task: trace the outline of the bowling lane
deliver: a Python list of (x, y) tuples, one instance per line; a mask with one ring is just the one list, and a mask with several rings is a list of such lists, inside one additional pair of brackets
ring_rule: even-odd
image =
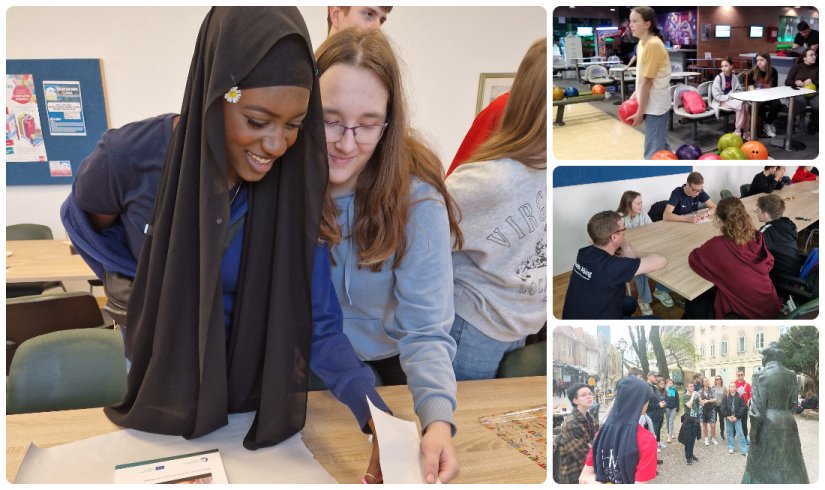
[[(553, 126), (553, 149), (555, 158), (561, 160), (586, 160), (605, 159), (643, 160), (644, 133), (620, 122), (614, 117), (600, 110), (590, 103), (566, 105), (564, 116), (565, 126)], [(554, 106), (551, 118), (555, 118), (555, 112), (558, 108)]]

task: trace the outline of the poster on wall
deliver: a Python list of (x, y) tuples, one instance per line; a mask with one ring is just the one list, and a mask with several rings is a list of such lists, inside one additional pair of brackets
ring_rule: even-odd
[(8, 74), (6, 86), (6, 161), (15, 163), (22, 162), (43, 162), (47, 161), (46, 149), (41, 126), (33, 76), (29, 74)]
[(49, 124), (49, 134), (55, 136), (86, 136), (86, 131), (80, 85), (79, 81), (43, 81), (44, 98)]
[(793, 42), (795, 37), (798, 32), (797, 28), (797, 24), (803, 21), (807, 22), (813, 30), (818, 30), (818, 17), (802, 16), (780, 16), (779, 21), (779, 35), (777, 41), (780, 42)]
[(697, 42), (697, 17), (694, 10), (687, 10), (687, 11), (664, 13), (656, 16), (657, 23), (665, 39), (665, 43), (669, 46), (678, 45), (682, 46), (689, 45), (695, 45)]

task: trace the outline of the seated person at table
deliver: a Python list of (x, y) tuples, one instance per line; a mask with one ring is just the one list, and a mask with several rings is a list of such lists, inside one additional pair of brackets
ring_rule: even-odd
[[(622, 194), (617, 212), (622, 216), (625, 229), (630, 229), (653, 223), (648, 214), (644, 212), (641, 194), (634, 191), (627, 191)], [(640, 310), (642, 314), (648, 316), (653, 314), (650, 304), (654, 295), (666, 307), (672, 307), (674, 303), (669, 294), (669, 290), (661, 284), (657, 284), (655, 290), (651, 296), (649, 281), (645, 274), (640, 274), (634, 277), (638, 294), (638, 301)]]
[(619, 319), (628, 317), (636, 310), (636, 303), (633, 298), (625, 295), (625, 283), (638, 274), (644, 274), (661, 269), (667, 265), (667, 260), (661, 255), (654, 253), (636, 253), (624, 235), (625, 229), (620, 215), (613, 211), (603, 211), (593, 216), (586, 227), (593, 245), (579, 249), (566, 294), (562, 319)]
[(793, 40), (792, 50), (802, 47), (811, 49), (818, 52), (819, 36), (819, 31), (812, 29), (808, 23), (804, 21), (800, 21), (797, 25), (798, 32)]
[[(799, 58), (789, 71), (785, 80), (785, 85), (793, 87), (802, 87), (812, 84), (819, 88), (817, 55), (816, 51), (812, 49), (807, 49), (803, 57)], [(808, 106), (812, 107), (811, 126), (808, 128), (812, 134), (818, 132), (818, 92), (810, 96), (801, 96), (793, 97), (794, 109), (795, 127), (794, 132), (803, 134), (806, 130), (803, 123), (804, 119), (804, 109)]]
[(814, 181), (818, 180), (818, 175), (812, 172), (812, 166), (799, 166), (791, 179), (791, 183), (795, 184), (796, 183), (807, 181)]
[(750, 117), (747, 103), (731, 97), (731, 93), (742, 92), (743, 88), (740, 83), (738, 77), (733, 74), (733, 61), (731, 57), (727, 57), (721, 61), (721, 72), (714, 80), (711, 87), (712, 97), (711, 105), (715, 112), (718, 119), (720, 108), (726, 109), (734, 111), (736, 115), (735, 126), (735, 133), (741, 136), (746, 140), (750, 140), (751, 136), (747, 129), (749, 126)]
[[(771, 66), (771, 58), (769, 53), (763, 51), (758, 53), (756, 57), (756, 63), (750, 71), (744, 73), (744, 84), (748, 90), (757, 90), (777, 87), (778, 83), (778, 74), (777, 69)], [(759, 103), (758, 108), (759, 113), (758, 115), (763, 124), (763, 131), (769, 137), (775, 137), (776, 133), (775, 122), (782, 106), (781, 102), (777, 99)]]
[(763, 193), (771, 193), (772, 191), (782, 189), (784, 185), (783, 180), (785, 170), (784, 167), (770, 166), (765, 166), (762, 172), (757, 173), (754, 177), (750, 186), (748, 195), (751, 196)]
[(792, 220), (783, 216), (785, 209), (785, 201), (778, 196), (770, 194), (758, 197), (756, 213), (759, 221), (765, 223), (760, 230), (762, 234), (767, 248), (774, 257), (775, 262), (770, 274), (774, 280), (776, 274), (795, 276), (799, 274), (802, 263), (797, 244), (797, 229)]
[[(762, 234), (757, 232), (749, 214), (740, 200), (731, 196), (721, 200), (717, 208), (714, 224), (722, 231), (722, 236), (715, 236), (690, 253), (688, 260), (691, 270), (716, 286), (692, 301), (693, 307), (686, 306), (686, 317), (697, 318), (696, 312), (701, 310), (708, 311), (706, 318), (728, 318), (773, 319), (779, 315), (780, 302), (769, 274), (774, 264), (774, 258), (767, 248)], [(708, 309), (696, 307), (713, 301), (713, 316)]]
[(673, 190), (663, 213), (663, 219), (666, 221), (679, 221), (691, 223), (695, 223), (703, 219), (705, 213), (697, 214), (696, 212), (700, 203), (704, 203), (708, 209), (707, 216), (711, 215), (715, 212), (716, 204), (710, 199), (708, 194), (703, 189), (703, 176), (698, 172), (691, 172), (688, 176), (685, 184)]

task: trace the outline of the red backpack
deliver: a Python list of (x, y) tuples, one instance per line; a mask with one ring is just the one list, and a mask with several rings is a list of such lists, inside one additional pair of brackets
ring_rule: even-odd
[(705, 112), (707, 105), (698, 92), (687, 90), (689, 91), (682, 92), (681, 97), (682, 103), (686, 111), (691, 114), (701, 114)]

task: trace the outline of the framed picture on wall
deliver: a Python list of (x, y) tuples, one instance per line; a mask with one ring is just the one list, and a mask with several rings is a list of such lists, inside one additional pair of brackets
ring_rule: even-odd
[(476, 111), (476, 115), (494, 99), (503, 93), (510, 90), (516, 73), (481, 73), (480, 76), (478, 93)]
[(711, 28), (711, 24), (701, 24), (701, 41), (708, 41), (710, 40)]

